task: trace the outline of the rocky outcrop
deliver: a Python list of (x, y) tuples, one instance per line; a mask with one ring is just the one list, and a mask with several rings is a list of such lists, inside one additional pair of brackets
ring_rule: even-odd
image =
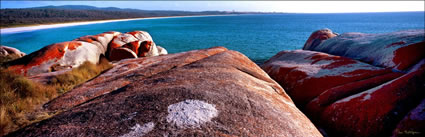
[(321, 30), (313, 33), (304, 46), (305, 50), (285, 51), (280, 52), (265, 63), (261, 67), (287, 91), (297, 106), (303, 110), (310, 118), (330, 136), (353, 136), (357, 137), (372, 136), (396, 136), (423, 135), (423, 116), (421, 112), (424, 108), (421, 102), (425, 97), (425, 84), (425, 49), (424, 30), (412, 30), (381, 34), (349, 33), (333, 36), (331, 30), (325, 31)]
[(112, 42), (110, 44), (110, 48), (108, 52), (108, 57), (113, 61), (130, 58), (145, 57), (149, 57), (154, 56), (163, 55), (167, 54), (167, 51), (163, 48), (159, 46), (158, 46), (154, 43), (152, 38), (147, 32), (141, 31), (132, 31), (134, 32), (130, 32), (116, 36)]
[(262, 67), (271, 77), (282, 85), (297, 105), (302, 106), (329, 89), (337, 86), (362, 80), (390, 73), (392, 73), (391, 69), (387, 69), (373, 66), (353, 59), (331, 55), (325, 53), (303, 50), (295, 50), (293, 51), (284, 51), (280, 52), (262, 65)]
[(6, 56), (15, 55), (19, 57), (25, 56), (26, 54), (15, 48), (6, 46), (0, 45), (0, 56)]
[(129, 59), (116, 62), (115, 67), (88, 82), (81, 85), (59, 97), (45, 106), (48, 109), (65, 111), (53, 117), (26, 127), (8, 135), (9, 136), (152, 136), (322, 136), (309, 120), (295, 106), (292, 101), (282, 88), (254, 63), (245, 56), (235, 51), (230, 51), (222, 47), (214, 48), (147, 58)]
[(307, 50), (316, 48), (316, 46), (320, 45), (322, 42), (330, 38), (332, 38), (338, 35), (338, 34), (333, 32), (329, 29), (325, 28), (325, 29), (318, 30), (312, 33), (311, 35), (306, 42), (303, 47), (304, 50)]
[(39, 50), (21, 58), (14, 61), (8, 63), (9, 69), (22, 74), (29, 76), (37, 74), (55, 71), (77, 67), (86, 61), (96, 64), (99, 60), (101, 55), (103, 55), (107, 48), (107, 45), (103, 45), (104, 41), (110, 41), (116, 35), (120, 32), (107, 32), (102, 34), (94, 36), (86, 36), (76, 40), (72, 41), (53, 44), (45, 47)]
[[(106, 32), (101, 34), (95, 35), (84, 36), (71, 41), (53, 44), (45, 47), (39, 50), (17, 60), (7, 63), (8, 69), (13, 70), (14, 72), (23, 74), (29, 76), (49, 72), (61, 70), (78, 67), (78, 66), (87, 61), (95, 64), (98, 63), (101, 56), (107, 56), (110, 60), (115, 61), (127, 58), (131, 58), (155, 56), (163, 54), (167, 54), (166, 50), (154, 44), (151, 37), (147, 32), (141, 31), (135, 31), (123, 34), (119, 32)], [(129, 48), (127, 45), (137, 45)], [(133, 52), (140, 53), (138, 55)]]
[[(364, 62), (372, 64), (372, 65), (390, 68), (394, 68), (398, 70), (404, 70), (414, 65), (423, 58), (425, 57), (425, 30), (406, 30), (408, 31), (391, 32), (393, 33), (375, 34), (351, 33), (345, 33), (322, 42), (316, 46), (310, 46), (306, 45), (303, 49), (308, 50), (318, 51), (328, 53), (334, 55), (342, 56), (358, 60)], [(314, 38), (314, 32), (309, 39)]]
[[(417, 64), (415, 68), (408, 73), (398, 78), (375, 87), (339, 100), (326, 107), (321, 116), (320, 120), (326, 128), (334, 135), (346, 135), (344, 134), (360, 136), (387, 136), (391, 135), (392, 131), (399, 121), (424, 98), (425, 93), (422, 92), (425, 91), (424, 83), (425, 79), (425, 59), (421, 63)], [(421, 132), (419, 129), (413, 132)]]

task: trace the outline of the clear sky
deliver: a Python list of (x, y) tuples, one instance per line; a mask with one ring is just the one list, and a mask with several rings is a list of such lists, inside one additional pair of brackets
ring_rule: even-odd
[(43, 6), (52, 5), (89, 5), (99, 7), (107, 7), (130, 8), (148, 10), (174, 10), (197, 11), (215, 10), (224, 11), (249, 11), (272, 12), (308, 13), (330, 13), (353, 12), (380, 12), (403, 11), (424, 11), (424, 1), (1, 1), (1, 8), (22, 8)]

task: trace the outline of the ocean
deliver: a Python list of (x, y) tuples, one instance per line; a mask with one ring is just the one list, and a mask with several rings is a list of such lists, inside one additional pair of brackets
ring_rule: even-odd
[(246, 15), (216, 16), (174, 18), (166, 18), (115, 22), (55, 28), (8, 34), (1, 34), (1, 45), (14, 47), (28, 54), (50, 44), (71, 40), (86, 35), (93, 35), (104, 32), (109, 31), (129, 32), (135, 30), (143, 30), (149, 32), (153, 38), (155, 43), (167, 49), (168, 53), (175, 53), (198, 49), (202, 49), (217, 46), (223, 46), (229, 49), (238, 51), (244, 54), (257, 63), (263, 62), (282, 50), (290, 50), (301, 49), (305, 42), (313, 31), (324, 28), (328, 28), (337, 33), (355, 32), (370, 33), (381, 33), (412, 29), (425, 29), (424, 16), (424, 12), (396, 12), (392, 13), (343, 13), (321, 14), (268, 14)]

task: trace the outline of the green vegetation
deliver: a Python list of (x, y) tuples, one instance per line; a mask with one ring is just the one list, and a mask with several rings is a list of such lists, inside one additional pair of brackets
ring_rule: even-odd
[(62, 23), (66, 22), (87, 21), (99, 20), (114, 19), (140, 18), (149, 17), (176, 16), (204, 15), (210, 15), (229, 14), (229, 12), (210, 11), (202, 12), (173, 11), (151, 11), (131, 9), (107, 8), (101, 8), (86, 6), (71, 6), (73, 7), (65, 6), (61, 6), (57, 7), (53, 6), (46, 7), (33, 8), (19, 9), (0, 9), (0, 20), (2, 28), (7, 27), (15, 27), (28, 25), (41, 24)]
[(46, 118), (46, 114), (36, 116), (31, 118), (27, 115), (30, 112), (37, 106), (57, 96), (58, 94), (53, 86), (45, 86), (34, 82), (20, 75), (15, 74), (4, 69), (0, 70), (0, 128), (0, 135), (19, 128), (29, 124), (40, 119)]
[(58, 91), (60, 92), (67, 91), (71, 90), (74, 86), (81, 84), (92, 78), (93, 78), (98, 75), (105, 70), (106, 70), (112, 67), (112, 66), (107, 59), (103, 58), (102, 58), (99, 63), (100, 64), (95, 65), (89, 62), (85, 62), (77, 68), (73, 69), (70, 71), (52, 78), (51, 79), (49, 84), (52, 85), (56, 85), (56, 87), (59, 87)]
[(35, 82), (23, 76), (11, 72), (4, 68), (0, 69), (0, 136), (5, 135), (5, 134), (18, 129), (27, 125), (53, 116), (55, 113), (42, 112), (41, 106), (48, 101), (70, 90), (75, 86), (84, 82), (100, 74), (104, 71), (112, 67), (112, 65), (105, 59), (101, 59), (100, 64), (94, 64), (86, 62), (77, 68), (73, 69), (72, 70), (56, 76), (46, 85)]

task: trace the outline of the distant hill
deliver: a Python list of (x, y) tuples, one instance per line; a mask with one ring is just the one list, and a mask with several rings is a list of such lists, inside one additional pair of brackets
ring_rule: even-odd
[(211, 11), (196, 12), (184, 11), (153, 10), (124, 9), (113, 7), (100, 8), (98, 7), (82, 5), (65, 5), (61, 6), (49, 6), (29, 8), (17, 9), (0, 9), (0, 15), (1, 27), (10, 27), (27, 25), (40, 24), (59, 23), (81, 21), (90, 21), (97, 20), (116, 19), (135, 18), (152, 17), (175, 16), (209, 15), (239, 14), (245, 14), (243, 13), (233, 12)]
[[(169, 12), (178, 13), (203, 13), (201, 12), (194, 12), (184, 11), (166, 10), (143, 10), (127, 8), (108, 7), (99, 7), (83, 5), (64, 5), (60, 6), (50, 6), (34, 7), (31, 9), (57, 9), (76, 10), (94, 10), (111, 11), (115, 11), (134, 12), (148, 12), (165, 13)], [(203, 11), (206, 12), (213, 12), (220, 13), (224, 13), (226, 12), (212, 11)]]
[[(64, 5), (60, 6), (50, 6), (34, 7), (29, 9), (62, 9), (79, 10), (98, 10), (109, 9), (107, 8), (101, 8), (92, 6), (82, 5)], [(115, 9), (119, 9), (121, 8), (110, 7)]]

